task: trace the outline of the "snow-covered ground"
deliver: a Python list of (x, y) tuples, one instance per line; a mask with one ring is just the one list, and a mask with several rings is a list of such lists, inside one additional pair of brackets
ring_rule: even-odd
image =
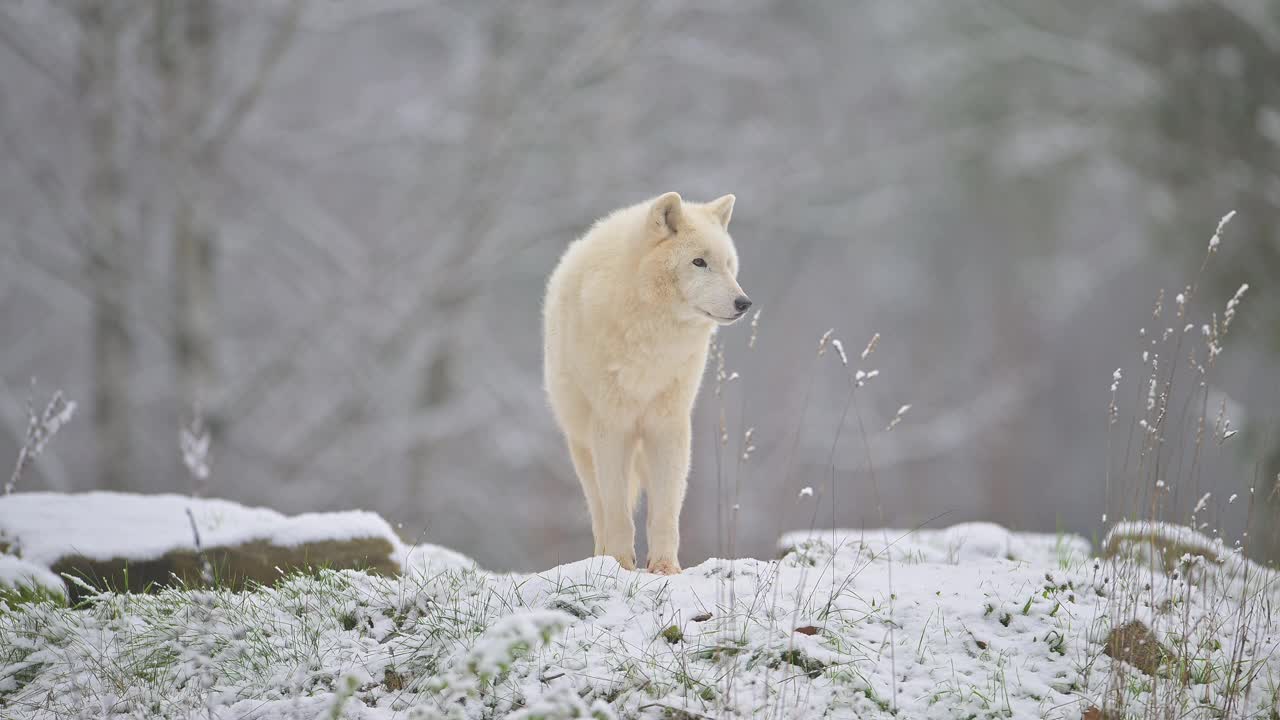
[[(1115, 717), (1268, 717), (1280, 694), (1280, 619), (1266, 610), (1280, 600), (1274, 576), (1252, 564), (1199, 564), (1203, 573), (1167, 573), (1149, 563), (1087, 559), (1080, 538), (1016, 534), (985, 524), (940, 531), (848, 531), (788, 537), (783, 543), (797, 548), (780, 560), (711, 560), (670, 578), (622, 570), (612, 559), (591, 558), (530, 575), (485, 572), (455, 553), (429, 548), (414, 553), (414, 571), (393, 579), (345, 571), (298, 577), (252, 593), (172, 590), (153, 595), (105, 595), (76, 611), (50, 603), (28, 603), (0, 615), (0, 703), (14, 719), (88, 716), (248, 718), (548, 718), (601, 717), (1080, 718), (1090, 706), (1116, 708)], [(1166, 658), (1153, 677), (1103, 653), (1110, 630), (1136, 619), (1153, 628)], [(1254, 577), (1218, 583), (1214, 571), (1248, 567)]]
[(47, 591), (59, 595), (65, 595), (65, 587), (61, 579), (46, 568), (14, 556), (0, 553), (0, 592), (7, 588), (11, 589), (25, 587)]

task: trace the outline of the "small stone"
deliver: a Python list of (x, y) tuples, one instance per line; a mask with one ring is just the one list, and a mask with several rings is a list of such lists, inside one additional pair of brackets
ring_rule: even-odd
[(1154, 633), (1142, 621), (1134, 620), (1109, 632), (1103, 652), (1114, 659), (1125, 662), (1144, 673), (1153, 676), (1165, 660), (1169, 657), (1169, 653), (1158, 641)]

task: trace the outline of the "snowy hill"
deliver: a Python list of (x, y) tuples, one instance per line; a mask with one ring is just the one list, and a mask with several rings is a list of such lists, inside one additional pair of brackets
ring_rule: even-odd
[(1080, 538), (1017, 534), (989, 525), (967, 525), (940, 531), (838, 531), (787, 536), (783, 542), (795, 549), (780, 560), (711, 560), (670, 578), (625, 571), (610, 559), (592, 558), (533, 574), (488, 573), (448, 551), (420, 551), (403, 577), (381, 577), (348, 570), (302, 576), (250, 593), (169, 590), (153, 595), (104, 595), (76, 611), (51, 603), (27, 603), (0, 615), (0, 703), (13, 718), (59, 718), (67, 716), (257, 718), (640, 718), (760, 717), (919, 718), (1046, 718), (1117, 717), (1272, 717), (1280, 688), (1280, 619), (1264, 610), (1280, 600), (1274, 575), (1252, 564), (1188, 557), (1169, 573), (1161, 563), (1090, 560)]

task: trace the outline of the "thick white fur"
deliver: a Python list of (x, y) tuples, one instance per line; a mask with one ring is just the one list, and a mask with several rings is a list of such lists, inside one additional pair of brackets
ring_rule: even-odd
[[(649, 570), (663, 574), (678, 573), (679, 518), (690, 464), (691, 414), (706, 362), (709, 340), (717, 324), (731, 324), (740, 314), (734, 301), (745, 296), (736, 280), (738, 258), (727, 228), (735, 199), (730, 194), (709, 203), (686, 203), (675, 192), (611, 213), (568, 248), (549, 279), (544, 306), (544, 380), (553, 412), (563, 432), (590, 511), (596, 554), (613, 556), (628, 570), (635, 567), (633, 510), (641, 488), (648, 493)], [(706, 267), (693, 264), (700, 257)]]

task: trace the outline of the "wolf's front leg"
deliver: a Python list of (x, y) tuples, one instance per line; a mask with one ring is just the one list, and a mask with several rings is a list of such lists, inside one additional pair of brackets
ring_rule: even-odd
[(679, 517), (685, 493), (690, 463), (691, 433), (690, 422), (686, 419), (681, 422), (647, 428), (643, 437), (643, 444), (649, 471), (647, 495), (648, 499), (648, 519), (647, 526), (649, 553), (647, 567), (652, 572), (660, 574), (675, 574), (681, 571), (678, 559), (679, 537)]
[(627, 475), (633, 438), (630, 433), (612, 427), (598, 426), (593, 429), (592, 453), (601, 507), (601, 530), (603, 537), (603, 554), (613, 556), (625, 570), (635, 569), (634, 535), (635, 531)]

